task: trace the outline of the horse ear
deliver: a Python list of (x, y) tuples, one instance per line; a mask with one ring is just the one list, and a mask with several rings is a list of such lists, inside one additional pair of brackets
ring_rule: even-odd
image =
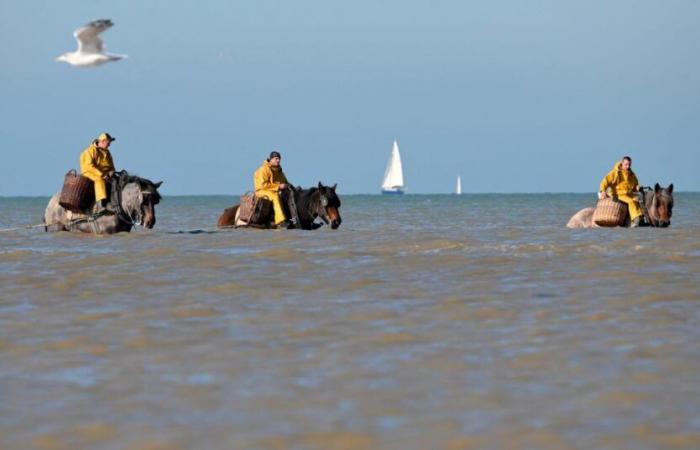
[(154, 184), (154, 185), (157, 190), (161, 185), (162, 185), (163, 181), (160, 181)]
[(323, 188), (322, 182), (320, 181), (319, 180), (318, 187), (319, 190)]
[(335, 191), (337, 187), (337, 183), (336, 183), (330, 188), (334, 191)]
[(673, 188), (674, 188), (673, 184), (670, 184), (667, 189), (668, 193), (672, 193), (673, 192)]
[(659, 184), (660, 183), (656, 183), (654, 187), (655, 192), (658, 192), (661, 188)]

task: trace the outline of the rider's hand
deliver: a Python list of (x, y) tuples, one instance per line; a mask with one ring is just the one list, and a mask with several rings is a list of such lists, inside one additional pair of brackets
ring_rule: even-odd
[(601, 200), (606, 198), (608, 197), (606, 192), (604, 191), (600, 191), (598, 194), (598, 198)]
[(287, 184), (283, 183), (282, 182), (279, 186), (279, 190), (285, 190), (288, 186)]

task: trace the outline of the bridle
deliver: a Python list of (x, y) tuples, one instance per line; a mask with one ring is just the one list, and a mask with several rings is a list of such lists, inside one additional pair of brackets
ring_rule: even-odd
[(328, 198), (318, 190), (313, 194), (314, 196), (318, 195), (318, 200), (314, 201), (314, 205), (311, 212), (312, 217), (320, 217), (324, 221), (327, 226), (330, 222), (326, 208), (329, 203)]
[[(120, 171), (122, 172), (117, 172), (113, 178), (115, 185), (113, 191), (117, 201), (113, 204), (117, 218), (121, 222), (133, 228), (142, 225), (144, 216), (143, 209), (144, 206), (153, 202), (149, 197), (154, 194), (148, 191), (144, 191), (140, 183), (136, 179), (131, 179), (126, 171)], [(124, 209), (122, 202), (122, 195), (123, 189), (131, 182), (136, 183), (139, 187), (143, 200), (139, 208), (135, 209), (135, 215)]]
[(115, 175), (112, 179), (116, 181), (113, 191), (116, 195), (116, 201), (113, 206), (114, 206), (117, 219), (121, 222), (134, 228), (141, 224), (142, 213), (140, 208), (136, 213), (135, 217), (125, 210), (122, 205), (122, 191), (128, 183), (123, 182), (128, 179), (128, 173), (125, 171), (120, 171), (118, 177)]

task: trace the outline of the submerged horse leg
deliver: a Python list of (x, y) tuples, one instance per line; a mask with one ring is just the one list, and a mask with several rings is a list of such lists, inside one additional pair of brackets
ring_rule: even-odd
[(593, 222), (593, 215), (595, 208), (588, 207), (590, 208), (585, 208), (576, 213), (569, 221), (566, 226), (569, 228), (595, 228), (600, 227)]

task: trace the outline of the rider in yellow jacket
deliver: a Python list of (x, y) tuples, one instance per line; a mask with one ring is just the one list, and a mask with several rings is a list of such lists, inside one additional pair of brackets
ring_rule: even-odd
[(280, 165), (281, 157), (280, 153), (273, 151), (270, 155), (255, 172), (254, 177), (254, 187), (256, 196), (266, 198), (273, 202), (274, 216), (274, 221), (276, 226), (282, 226), (288, 222), (282, 204), (280, 193), (286, 189), (289, 183)]
[(633, 194), (640, 190), (639, 182), (635, 174), (631, 168), (631, 157), (625, 156), (621, 161), (615, 164), (613, 168), (600, 183), (599, 192), (599, 198), (605, 198), (608, 196), (607, 191), (609, 188), (612, 196), (627, 204), (629, 211), (632, 227), (638, 227), (642, 218), (642, 211), (637, 199)]
[(80, 154), (80, 168), (82, 175), (92, 180), (94, 184), (95, 198), (98, 208), (104, 207), (105, 201), (107, 197), (106, 186), (106, 181), (114, 175), (115, 169), (109, 146), (115, 139), (107, 133), (102, 133), (97, 139)]

